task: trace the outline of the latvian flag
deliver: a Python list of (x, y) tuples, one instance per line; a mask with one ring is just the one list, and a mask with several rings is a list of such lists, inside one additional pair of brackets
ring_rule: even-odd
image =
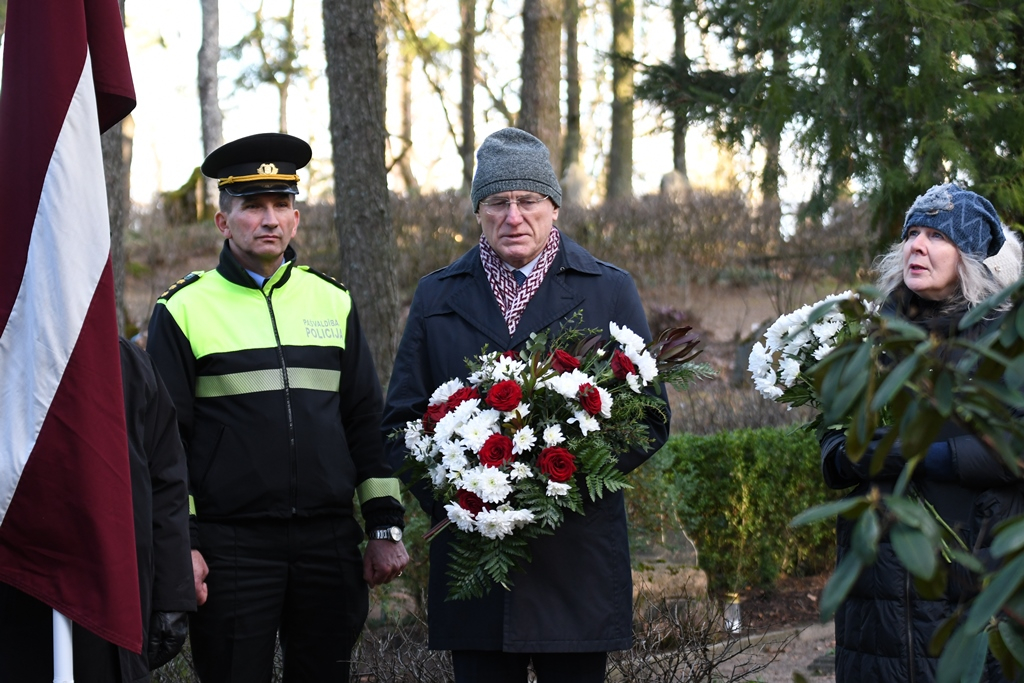
[(142, 638), (129, 471), (110, 255), (109, 223), (99, 134), (129, 113), (136, 103), (117, 0), (9, 0), (0, 91), (0, 192), (9, 200), (0, 220), (4, 260), (0, 273), (0, 580), (30, 594), (106, 640), (139, 653)]

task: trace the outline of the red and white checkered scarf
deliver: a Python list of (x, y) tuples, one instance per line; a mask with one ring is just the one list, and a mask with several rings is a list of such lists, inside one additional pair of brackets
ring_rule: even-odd
[(525, 308), (540, 287), (558, 252), (560, 244), (560, 235), (557, 227), (552, 227), (547, 241), (534, 267), (521, 287), (517, 285), (511, 270), (506, 267), (498, 255), (488, 243), (482, 234), (480, 240), (480, 252), (482, 264), (489, 283), (508, 327), (510, 335), (514, 334)]

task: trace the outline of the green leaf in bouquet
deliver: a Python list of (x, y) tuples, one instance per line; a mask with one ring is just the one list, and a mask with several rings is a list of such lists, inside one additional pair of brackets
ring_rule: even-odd
[(923, 456), (916, 456), (907, 460), (897, 479), (893, 489), (893, 495), (897, 498), (906, 494), (908, 487), (912, 482), (912, 477), (917, 466), (923, 458)]
[(893, 495), (884, 496), (884, 501), (888, 509), (897, 519), (902, 524), (910, 528), (922, 532), (930, 545), (935, 546), (940, 540), (940, 530), (933, 516), (921, 505), (913, 500)]
[(846, 431), (846, 447), (848, 455), (852, 453), (851, 459), (858, 460), (865, 452), (872, 438), (876, 425), (877, 414), (862, 408), (854, 412), (854, 418)]
[(1024, 286), (1024, 280), (1018, 280), (1001, 291), (989, 297), (978, 305), (970, 309), (968, 312), (961, 320), (958, 327), (961, 331), (967, 329), (989, 316), (993, 309), (1009, 298), (1014, 297)]
[(1014, 657), (1006, 644), (1001, 631), (998, 627), (987, 631), (988, 641), (988, 648), (999, 663), (1002, 669), (1005, 678), (1009, 680), (1014, 680), (1017, 678), (1016, 674), (1019, 667)]
[(851, 550), (861, 558), (865, 565), (873, 563), (877, 556), (879, 542), (881, 534), (881, 528), (877, 514), (874, 509), (868, 508), (862, 512), (854, 527), (851, 542)]
[(900, 361), (888, 374), (882, 382), (875, 394), (870, 407), (875, 411), (879, 410), (891, 401), (896, 392), (901, 390), (918, 368), (924, 354), (928, 352), (930, 346), (926, 343), (921, 345), (909, 356)]
[(988, 647), (988, 638), (985, 632), (969, 632), (962, 627), (955, 631), (948, 641), (943, 651), (936, 668), (936, 683), (978, 683), (983, 672), (984, 662)]
[(941, 625), (934, 631), (928, 645), (928, 654), (932, 657), (938, 657), (954, 632), (960, 621), (962, 614), (962, 609), (958, 608), (952, 615), (945, 619)]
[(930, 579), (935, 572), (937, 565), (937, 549), (930, 539), (920, 530), (898, 521), (890, 531), (891, 544), (896, 557), (905, 568), (916, 577), (923, 579)]
[(789, 526), (795, 527), (818, 522), (836, 517), (837, 515), (858, 514), (871, 503), (866, 497), (857, 497), (855, 498), (846, 498), (816, 506), (803, 511), (790, 521)]
[(911, 402), (904, 412), (900, 427), (901, 448), (905, 458), (909, 459), (914, 456), (923, 455), (935, 440), (942, 428), (943, 422), (933, 408), (925, 402), (928, 398), (922, 397), (917, 401)]
[(913, 584), (916, 591), (923, 597), (928, 600), (941, 600), (945, 594), (948, 584), (948, 572), (945, 565), (938, 564), (933, 574), (927, 578), (923, 578), (916, 576), (912, 576)]
[(846, 598), (859, 576), (864, 566), (864, 562), (857, 553), (851, 552), (846, 554), (837, 566), (835, 571), (826, 584), (821, 595), (820, 618), (823, 623), (833, 618), (838, 607)]
[(944, 551), (951, 561), (956, 563), (977, 574), (983, 574), (985, 571), (985, 567), (979, 559), (967, 551), (954, 547), (947, 547)]
[(954, 394), (953, 391), (953, 378), (951, 373), (945, 372), (940, 372), (935, 382), (933, 393), (933, 398), (937, 412), (945, 419), (949, 419), (953, 409)]
[[(826, 423), (842, 423), (850, 413), (850, 409), (865, 388), (873, 364), (870, 345), (863, 343), (857, 345), (856, 349), (842, 365), (828, 374), (822, 388), (823, 410)], [(825, 405), (824, 397), (834, 397)], [(830, 389), (829, 385), (833, 377), (835, 386)]]
[(999, 524), (994, 529), (994, 537), (990, 549), (993, 556), (999, 558), (1009, 555), (1024, 548), (1024, 516), (1016, 516)]
[(1009, 621), (1001, 620), (997, 627), (1005, 647), (1016, 663), (1016, 667), (1008, 669), (1004, 666), (1004, 671), (1010, 673), (1010, 678), (1015, 680), (1018, 672), (1024, 665), (1024, 639), (1022, 639), (1021, 634), (1017, 627)]
[(964, 626), (970, 633), (975, 633), (985, 626), (1017, 590), (1024, 581), (1024, 554), (1020, 554), (994, 573), (990, 581), (983, 591), (979, 594), (973, 603)]

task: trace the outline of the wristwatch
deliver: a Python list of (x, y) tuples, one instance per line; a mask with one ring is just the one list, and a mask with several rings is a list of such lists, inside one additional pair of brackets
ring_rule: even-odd
[(374, 540), (389, 540), (397, 543), (401, 541), (403, 537), (403, 529), (397, 526), (388, 527), (375, 529), (370, 532), (370, 538)]

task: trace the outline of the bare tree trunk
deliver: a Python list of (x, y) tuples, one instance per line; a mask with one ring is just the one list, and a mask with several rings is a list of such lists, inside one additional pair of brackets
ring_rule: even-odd
[[(686, 151), (686, 137), (688, 130), (688, 120), (686, 112), (682, 107), (678, 107), (673, 113), (673, 167), (684, 179), (688, 178), (685, 155)], [(683, 75), (688, 74), (690, 62), (685, 51), (685, 41), (686, 31), (685, 22), (686, 12), (682, 0), (672, 0), (672, 12), (675, 34), (674, 52), (676, 69)]]
[(373, 0), (322, 0), (329, 97), (335, 208), (334, 222), (339, 238), (340, 275), (352, 288), (354, 298), (360, 303), (362, 326), (371, 348), (378, 373), (385, 385), (390, 376), (397, 345), (399, 313), (395, 272), (396, 250), (389, 206), (385, 161), (384, 102)]
[(633, 27), (635, 9), (633, 0), (611, 0), (613, 36), (612, 49), (613, 73), (612, 82), (613, 96), (612, 105), (611, 138), (608, 162), (608, 179), (606, 195), (609, 200), (632, 198), (632, 160), (634, 92), (633, 65), (634, 34)]
[(566, 36), (566, 67), (567, 101), (566, 129), (562, 154), (561, 175), (564, 175), (572, 164), (579, 162), (582, 143), (580, 127), (580, 104), (581, 96), (580, 73), (578, 55), (578, 34), (579, 0), (565, 0), (563, 18)]
[[(219, 15), (218, 0), (201, 0), (202, 20), (202, 36), (200, 49), (198, 53), (198, 77), (197, 77), (204, 157), (223, 144), (222, 121), (222, 112), (219, 105), (218, 86), (218, 66), (220, 58), (219, 33)], [(216, 202), (217, 192), (216, 180), (205, 179), (202, 217), (210, 218), (209, 211)]]
[(468, 195), (471, 187), (474, 170), (475, 135), (474, 130), (476, 57), (475, 50), (476, 22), (476, 0), (459, 0), (461, 22), (460, 37), (461, 69), (461, 91), (460, 114), (462, 126), (462, 140), (459, 150), (463, 163), (463, 190)]
[(399, 170), (408, 193), (415, 194), (419, 191), (418, 183), (412, 171), (409, 155), (412, 145), (412, 90), (411, 85), (414, 57), (412, 50), (403, 46), (401, 50), (399, 72), (398, 74), (400, 93), (401, 133), (402, 149), (397, 160)]
[(520, 94), (521, 106), (517, 126), (533, 134), (548, 146), (553, 167), (561, 162), (560, 69), (562, 7), (557, 0), (524, 0), (523, 19), (523, 50), (521, 60), (522, 89)]
[(283, 133), (287, 133), (288, 128), (287, 119), (287, 109), (288, 95), (290, 87), (290, 79), (285, 78), (284, 82), (278, 86), (280, 107), (279, 112), (279, 132)]
[[(111, 256), (115, 294), (117, 324), (119, 333), (124, 334), (126, 330), (124, 291), (125, 285), (126, 259), (124, 244), (124, 236), (130, 213), (129, 177), (131, 149), (131, 139), (124, 136), (122, 130), (125, 122), (121, 121), (101, 136), (101, 142), (110, 226)], [(119, 0), (122, 22), (124, 18), (124, 0)]]

